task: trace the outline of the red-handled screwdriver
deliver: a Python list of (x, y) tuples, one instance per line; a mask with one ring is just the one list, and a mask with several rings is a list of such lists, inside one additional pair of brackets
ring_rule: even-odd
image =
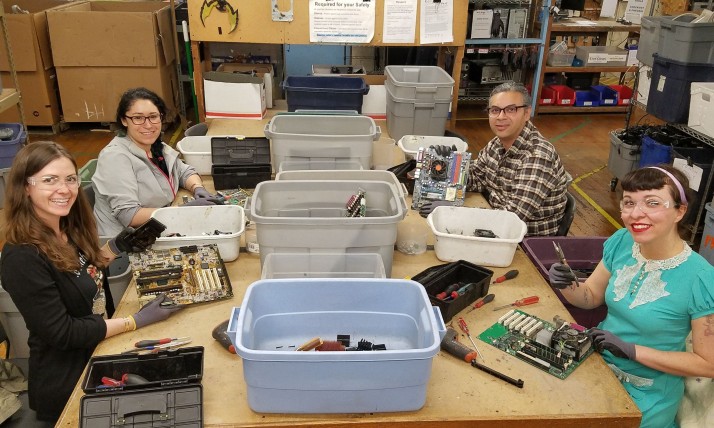
[(183, 337), (179, 338), (165, 338), (153, 340), (142, 340), (134, 344), (135, 348), (146, 348), (152, 346), (161, 345), (169, 343), (175, 341), (182, 341), (190, 338), (188, 337)]
[(495, 284), (503, 282), (514, 278), (519, 274), (519, 270), (510, 270), (505, 274), (495, 279), (491, 284)]
[(482, 357), (480, 358), (485, 361), (482, 354), (471, 337), (469, 329), (467, 324), (463, 318), (459, 317), (458, 322), (458, 324), (460, 328), (467, 336), (471, 342), (478, 355)]
[(539, 302), (539, 297), (537, 296), (530, 296), (525, 298), (517, 300), (515, 302), (505, 305), (504, 305), (494, 308), (494, 311), (508, 307), (515, 306), (519, 307), (533, 304)]
[(447, 296), (451, 296), (451, 293), (456, 291), (461, 287), (461, 283), (454, 283), (449, 286), (442, 292), (436, 295), (435, 297), (440, 300), (444, 300)]
[(485, 304), (489, 303), (494, 300), (495, 297), (494, 294), (489, 294), (484, 297), (477, 300), (470, 310), (467, 312), (470, 312), (485, 305)]

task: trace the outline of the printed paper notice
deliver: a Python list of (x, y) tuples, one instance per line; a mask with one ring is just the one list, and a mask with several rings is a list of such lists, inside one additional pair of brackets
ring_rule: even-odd
[(638, 25), (641, 23), (641, 18), (643, 15), (646, 6), (647, 0), (628, 0), (627, 5), (624, 16), (624, 19)]
[(407, 43), (411, 44), (415, 42), (416, 21), (417, 11), (417, 0), (385, 0), (382, 43)]
[(333, 1), (309, 0), (309, 8), (310, 42), (317, 43), (370, 43), (374, 36), (376, 1), (372, 0), (340, 0)]
[(688, 179), (689, 183), (689, 187), (695, 191), (699, 191), (699, 186), (700, 188), (703, 173), (703, 169), (696, 165), (689, 165), (686, 159), (677, 158), (673, 160), (673, 166), (682, 172)]
[(453, 0), (442, 0), (438, 3), (433, 0), (420, 0), (421, 7), (420, 18), (420, 44), (443, 43), (453, 42), (453, 9), (454, 7)]

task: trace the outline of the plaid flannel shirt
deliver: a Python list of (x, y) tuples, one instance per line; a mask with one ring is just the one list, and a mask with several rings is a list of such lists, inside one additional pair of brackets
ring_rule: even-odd
[(469, 169), (469, 180), (467, 190), (487, 193), (488, 200), (492, 208), (508, 210), (518, 215), (527, 225), (527, 235), (555, 235), (565, 210), (567, 181), (566, 174), (560, 159), (553, 145), (544, 138), (532, 123), (528, 121), (510, 149), (506, 151), (496, 136), (478, 154)]

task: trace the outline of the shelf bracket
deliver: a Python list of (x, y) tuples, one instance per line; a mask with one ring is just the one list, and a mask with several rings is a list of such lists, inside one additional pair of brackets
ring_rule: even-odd
[(272, 4), (272, 20), (279, 22), (289, 22), (293, 21), (293, 0), (290, 0), (290, 7), (288, 11), (283, 11), (279, 10), (278, 0), (271, 0)]

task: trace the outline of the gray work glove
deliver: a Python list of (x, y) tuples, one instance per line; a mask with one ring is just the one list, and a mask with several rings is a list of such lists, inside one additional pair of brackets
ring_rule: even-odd
[(194, 191), (194, 199), (206, 199), (210, 200), (216, 204), (221, 205), (223, 204), (223, 199), (217, 195), (212, 194), (202, 187), (197, 187)]
[(185, 207), (188, 206), (209, 206), (216, 205), (216, 201), (212, 198), (208, 199), (203, 198), (199, 199), (197, 198), (185, 203), (179, 206)]
[(165, 320), (173, 313), (183, 308), (183, 306), (174, 304), (164, 293), (160, 294), (153, 300), (144, 306), (136, 313), (132, 316), (138, 329), (150, 324)]
[(594, 328), (589, 330), (588, 335), (592, 340), (596, 350), (601, 353), (604, 350), (608, 350), (615, 356), (629, 359), (634, 361), (636, 357), (636, 351), (635, 344), (624, 341), (609, 331)]
[(455, 144), (450, 147), (446, 145), (431, 145), (433, 146), (429, 146), (434, 149), (437, 155), (444, 157), (449, 157), (452, 152), (456, 152), (457, 148)]
[(573, 283), (579, 280), (571, 274), (571, 269), (567, 266), (561, 263), (555, 262), (557, 263), (552, 264), (549, 270), (549, 281), (551, 286), (558, 289), (564, 289), (570, 287)]
[(419, 214), (423, 217), (427, 217), (436, 207), (441, 206), (453, 206), (453, 201), (438, 200), (428, 202), (419, 207)]

